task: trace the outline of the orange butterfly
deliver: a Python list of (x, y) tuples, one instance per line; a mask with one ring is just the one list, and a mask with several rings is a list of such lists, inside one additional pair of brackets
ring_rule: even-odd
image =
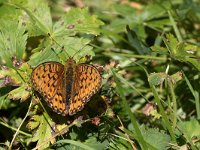
[(35, 89), (43, 96), (45, 100), (52, 109), (59, 114), (61, 114), (64, 116), (68, 114), (73, 115), (82, 110), (85, 105), (96, 92), (100, 89), (101, 85), (101, 76), (97, 68), (91, 65), (87, 64), (78, 64), (71, 58), (69, 58), (64, 66), (63, 64), (56, 62), (46, 62), (39, 65), (33, 70), (31, 77), (32, 82)]

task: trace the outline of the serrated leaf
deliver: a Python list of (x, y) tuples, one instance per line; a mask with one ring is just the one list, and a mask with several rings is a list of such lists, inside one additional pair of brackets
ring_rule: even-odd
[[(78, 33), (78, 32), (90, 34), (96, 35), (100, 34), (99, 28), (102, 24), (103, 26), (103, 22), (96, 18), (98, 17), (94, 15), (89, 15), (88, 10), (87, 8), (82, 8), (84, 9), (78, 8), (74, 8), (72, 9), (64, 15), (64, 31), (67, 32), (73, 32)], [(55, 31), (56, 35), (62, 34), (63, 31), (57, 32), (59, 31)], [(58, 28), (54, 30), (61, 30)]]
[[(76, 60), (76, 62), (79, 62), (81, 58), (87, 56), (85, 55), (94, 56), (94, 52), (92, 51), (92, 47), (88, 45), (90, 41), (89, 39), (72, 37), (65, 36), (63, 37), (53, 37), (56, 42), (54, 45), (50, 44), (50, 40), (49, 43), (49, 45), (43, 50), (32, 55), (28, 63), (32, 66), (36, 66), (41, 63), (49, 61), (55, 61), (65, 63), (69, 57), (74, 57), (72, 58)], [(63, 48), (62, 49), (60, 45), (62, 45)], [(60, 44), (58, 46), (57, 42), (58, 43)]]
[(31, 56), (29, 62), (28, 60), (28, 64), (34, 67), (35, 67), (40, 64), (44, 62), (51, 61), (59, 61), (59, 57), (55, 54), (60, 53), (55, 50), (54, 52), (51, 48), (51, 46), (47, 46), (47, 47), (38, 52), (37, 52), (32, 55)]
[(0, 70), (0, 77), (3, 81), (0, 87), (7, 86), (19, 86), (19, 87), (13, 90), (8, 93), (8, 97), (9, 99), (25, 101), (26, 100), (30, 97), (31, 93), (29, 84), (28, 84), (30, 79), (28, 75), (30, 74), (30, 70), (31, 70), (28, 64), (27, 63), (23, 63), (19, 68), (14, 68), (16, 69), (2, 67), (2, 70)]
[[(13, 9), (13, 6), (9, 5), (1, 5), (0, 10), (0, 21), (5, 20), (14, 20), (12, 21), (16, 20), (14, 21), (18, 20), (20, 15), (22, 15), (22, 11), (18, 9)], [(2, 1), (5, 2), (4, 0)]]
[(199, 122), (195, 119), (191, 119), (190, 121), (179, 122), (179, 123), (178, 125), (181, 130), (183, 134), (191, 139), (194, 137), (200, 138), (200, 126)]
[(181, 42), (179, 43), (177, 39), (171, 34), (167, 34), (167, 41), (165, 41), (165, 42), (167, 46), (169, 51), (170, 51), (171, 57), (175, 59), (180, 61), (189, 63), (191, 64), (199, 70), (200, 70), (199, 56), (197, 55), (199, 55), (198, 50), (199, 52), (199, 48), (196, 46), (189, 44)]
[[(169, 146), (170, 141), (171, 139), (169, 135), (167, 134), (162, 130), (160, 131), (159, 129), (153, 128), (148, 128), (143, 125), (139, 127), (141, 128), (140, 129), (143, 137), (146, 142), (147, 143), (152, 147), (155, 149), (162, 150), (166, 150)], [(133, 132), (135, 135), (135, 131), (131, 125), (129, 123), (128, 128), (129, 130), (133, 131)]]
[(34, 115), (34, 117), (33, 115), (26, 126), (29, 130), (32, 130), (38, 127), (40, 123), (40, 116), (38, 115)]
[(160, 54), (166, 54), (164, 55), (168, 54), (168, 50), (166, 48), (156, 45), (151, 47), (152, 51), (157, 53)]
[[(36, 147), (37, 146), (43, 145), (39, 148), (41, 149), (44, 149), (48, 147), (49, 147), (51, 141), (51, 143), (54, 143), (55, 142), (55, 138), (54, 138), (50, 140), (49, 139), (52, 137), (52, 132), (51, 125), (52, 127), (54, 123), (45, 112), (41, 115), (36, 115), (32, 117), (32, 121), (31, 119), (27, 125), (27, 127), (34, 129), (35, 129), (35, 131), (32, 139), (30, 140), (33, 142), (37, 142), (37, 143)], [(47, 140), (49, 140), (48, 143)]]
[(31, 94), (29, 90), (26, 89), (28, 89), (28, 85), (23, 85), (15, 89), (8, 93), (8, 98), (14, 100), (18, 100), (23, 101), (27, 100), (30, 96)]
[(27, 33), (25, 33), (25, 29), (26, 30), (22, 23), (17, 21), (18, 20), (1, 20), (0, 29), (0, 53), (1, 63), (7, 63), (5, 64), (9, 67), (12, 67), (12, 60), (15, 56), (17, 60), (22, 60), (25, 52), (26, 43), (27, 37)]
[[(88, 45), (86, 45), (90, 43), (90, 40), (85, 38), (68, 37), (67, 36), (65, 37), (60, 38), (56, 37), (55, 39), (57, 42), (62, 43), (62, 45), (64, 48), (64, 50), (59, 53), (58, 54), (62, 61), (66, 62), (66, 61), (69, 57), (73, 57), (74, 60), (76, 60), (76, 62), (79, 62), (81, 58), (86, 56), (86, 55), (90, 56), (94, 56), (94, 52), (92, 51), (92, 47)], [(55, 48), (55, 50), (58, 45), (54, 45), (56, 46)]]
[(150, 128), (146, 129), (143, 127), (142, 129), (142, 133), (144, 138), (146, 142), (150, 144), (152, 146), (159, 150), (167, 150), (165, 149), (169, 148), (170, 138), (170, 136), (163, 132), (158, 130), (158, 129), (151, 128), (150, 130)]
[(43, 0), (36, 0), (32, 1), (28, 1), (28, 3), (24, 4), (17, 4), (15, 5), (23, 10), (28, 14), (29, 18), (29, 19), (26, 20), (26, 23), (28, 28), (29, 36), (36, 36), (43, 35), (47, 35), (47, 33), (51, 33), (52, 31), (52, 20), (49, 7), (47, 2)]

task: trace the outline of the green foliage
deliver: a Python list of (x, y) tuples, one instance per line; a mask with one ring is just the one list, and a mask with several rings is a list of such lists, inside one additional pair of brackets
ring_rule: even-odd
[[(10, 1), (0, 1), (0, 125), (1, 149), (8, 149), (100, 149), (133, 149), (156, 150), (179, 149), (186, 146), (193, 150), (200, 149), (200, 135), (199, 131), (200, 109), (199, 91), (200, 87), (200, 46), (199, 30), (200, 22), (200, 2), (191, 0), (163, 1), (154, 0), (150, 1), (128, 1), (89, 0), (81, 1), (23, 0), (12, 0)], [(44, 62), (53, 61), (65, 64), (66, 60), (71, 57), (78, 63), (85, 63), (89, 56), (93, 57), (91, 61), (103, 65), (102, 73), (102, 87), (98, 94), (92, 98), (82, 111), (73, 116), (61, 116), (52, 111), (46, 104), (41, 96), (34, 90), (30, 79), (33, 68)]]
[(152, 147), (156, 148), (154, 149), (164, 150), (168, 148), (169, 148), (170, 138), (170, 136), (162, 131), (160, 131), (157, 129), (146, 129), (142, 128), (143, 132), (142, 131), (144, 138), (145, 136), (145, 140), (148, 144), (152, 145)]
[(16, 57), (17, 60), (19, 60), (23, 59), (23, 55), (25, 54), (25, 49), (27, 37), (27, 35), (25, 32), (25, 28), (22, 23), (23, 22), (18, 22), (15, 20), (1, 20), (0, 31), (0, 53), (1, 63), (6, 63), (7, 66), (12, 67), (12, 62), (11, 62), (14, 57)]
[[(50, 144), (50, 142), (54, 143), (55, 139), (53, 137), (52, 139), (52, 134), (53, 130), (52, 132), (53, 124), (54, 124), (49, 116), (45, 113), (43, 113), (43, 114), (39, 116), (40, 115), (36, 115), (32, 116), (32, 117), (27, 125), (27, 128), (31, 130), (34, 130), (34, 133), (33, 138), (30, 139), (31, 142), (37, 142), (37, 146), (40, 146), (40, 150), (41, 149), (47, 148)], [(47, 142), (48, 143), (44, 143), (46, 140)], [(50, 141), (47, 141), (48, 139)]]

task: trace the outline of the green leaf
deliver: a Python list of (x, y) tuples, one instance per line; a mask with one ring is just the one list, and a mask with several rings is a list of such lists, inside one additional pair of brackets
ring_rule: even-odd
[(200, 126), (199, 122), (195, 119), (191, 119), (190, 121), (185, 121), (179, 122), (178, 127), (179, 125), (179, 127), (182, 131), (182, 133), (186, 136), (191, 139), (194, 137), (200, 138)]
[[(53, 39), (57, 42), (53, 44), (51, 44), (50, 38), (49, 41), (47, 43), (47, 47), (43, 50), (39, 52), (34, 53), (31, 57), (28, 63), (32, 66), (36, 66), (41, 63), (49, 61), (55, 61), (65, 63), (69, 57), (74, 57), (72, 58), (76, 60), (76, 62), (79, 62), (81, 58), (82, 58), (88, 55), (90, 56), (94, 56), (94, 52), (92, 51), (92, 47), (88, 45), (90, 41), (89, 39), (72, 37), (65, 36), (63, 37), (53, 37)], [(42, 48), (38, 48), (39, 51)]]
[(78, 33), (78, 32), (90, 34), (97, 35), (101, 34), (100, 33), (99, 27), (104, 24), (103, 23), (103, 22), (97, 19), (97, 16), (93, 15), (89, 15), (88, 10), (87, 8), (82, 8), (84, 9), (78, 8), (74, 8), (65, 14), (64, 18), (64, 22), (65, 30), (69, 32), (69, 31), (72, 32)]
[(26, 126), (29, 130), (31, 130), (35, 129), (39, 126), (40, 122), (41, 121), (39, 121), (41, 116), (37, 115), (33, 115), (35, 116), (32, 116), (30, 120)]
[(136, 49), (139, 54), (144, 54), (149, 52), (151, 50), (149, 48), (144, 45), (145, 44), (141, 42), (143, 41), (140, 41), (137, 35), (134, 31), (129, 28), (129, 26), (126, 27), (128, 34), (128, 40), (131, 46)]
[(163, 47), (156, 45), (155, 45), (151, 47), (151, 49), (154, 53), (155, 52), (159, 54), (166, 55), (169, 53), (167, 49)]
[(106, 148), (108, 145), (108, 141), (106, 140), (102, 142), (97, 140), (97, 138), (92, 136), (90, 138), (85, 141), (85, 145), (86, 144), (91, 147), (92, 147), (97, 150), (99, 150), (106, 149)]
[(149, 75), (149, 79), (148, 79), (150, 83), (151, 81), (151, 84), (155, 85), (159, 85), (163, 83), (163, 81), (167, 78), (167, 74), (165, 73), (153, 73)]
[[(183, 121), (178, 123), (178, 127), (179, 127), (181, 131), (184, 135), (188, 141), (192, 141), (194, 139), (200, 139), (200, 125), (198, 121), (194, 118), (188, 121)], [(200, 147), (200, 142), (197, 141), (196, 145), (199, 149)]]
[(28, 36), (26, 32), (25, 34), (25, 28), (22, 23), (23, 22), (17, 22), (17, 20), (1, 20), (0, 29), (0, 55), (1, 61), (0, 63), (6, 63), (7, 66), (12, 67), (12, 59), (16, 57), (17, 60), (22, 60), (25, 53), (26, 44), (27, 36)]
[(4, 81), (3, 83), (2, 81), (1, 87), (7, 86), (10, 85), (15, 86), (19, 86), (23, 81), (21, 77), (17, 74), (16, 70), (9, 68), (2, 68), (0, 71), (0, 79)]
[(7, 86), (19, 86), (19, 87), (13, 90), (8, 93), (8, 98), (11, 99), (15, 100), (19, 100), (23, 101), (28, 99), (29, 98), (31, 94), (30, 85), (28, 84), (30, 79), (28, 75), (30, 74), (31, 70), (28, 64), (27, 63), (23, 63), (20, 67), (15, 69), (9, 68), (2, 68), (2, 70), (0, 70), (0, 77), (3, 81), (3, 82), (0, 87)]
[(7, 95), (8, 94), (1, 96), (0, 97), (0, 110), (4, 110), (3, 109), (5, 110), (11, 108), (16, 107), (16, 103), (15, 103), (8, 98)]
[(30, 97), (30, 93), (31, 94), (29, 90), (27, 90), (29, 86), (27, 85), (23, 85), (15, 89), (8, 93), (8, 97), (9, 99), (18, 100), (25, 101), (26, 100)]
[(164, 39), (164, 41), (170, 53), (172, 58), (180, 61), (189, 63), (191, 64), (199, 70), (200, 70), (200, 64), (199, 57), (200, 57), (198, 52), (200, 48), (194, 45), (189, 44), (181, 42), (177, 42), (179, 41), (171, 34), (167, 34), (167, 39)]
[(30, 60), (29, 59), (28, 64), (34, 67), (35, 67), (40, 64), (44, 62), (51, 61), (55, 61), (59, 62), (59, 57), (57, 55), (56, 49), (54, 52), (51, 48), (51, 46), (48, 46), (43, 49), (40, 47), (37, 48), (32, 51), (38, 51), (36, 52), (35, 53), (31, 55)]
[[(33, 137), (31, 140), (33, 142), (37, 142), (37, 143), (36, 147), (37, 146), (43, 145), (39, 148), (41, 149), (44, 149), (48, 147), (49, 147), (51, 141), (51, 143), (53, 143), (55, 142), (55, 138), (54, 138), (50, 140), (49, 139), (52, 137), (52, 127), (54, 123), (48, 115), (47, 115), (44, 111), (42, 115), (36, 115), (32, 117), (27, 125), (28, 128), (32, 130), (33, 129), (35, 129)], [(47, 140), (49, 140), (48, 143)]]
[(28, 14), (29, 18), (25, 20), (25, 22), (27, 26), (29, 34), (29, 36), (36, 36), (43, 35), (47, 35), (47, 34), (52, 32), (52, 20), (50, 12), (50, 10), (46, 1), (42, 0), (35, 0), (33, 1), (29, 1), (25, 4), (15, 4), (15, 5), (23, 10)]
[[(12, 21), (16, 20), (14, 21), (18, 20), (22, 20), (18, 18), (20, 17), (18, 16), (22, 16), (23, 14), (21, 10), (19, 9), (13, 9), (13, 5), (9, 5), (7, 4), (6, 6), (6, 3), (2, 3), (4, 4), (1, 4), (0, 11), (0, 20), (5, 20), (3, 21), (8, 20), (14, 20)], [(4, 2), (6, 1), (4, 0), (3, 0)]]
[(143, 136), (146, 142), (148, 143), (152, 146), (159, 150), (165, 150), (169, 148), (170, 138), (170, 136), (165, 133), (163, 132), (165, 131), (160, 131), (157, 129), (153, 128), (149, 128), (145, 129), (145, 128), (143, 125), (142, 132)]
[[(75, 62), (79, 62), (82, 57), (89, 56), (94, 56), (94, 52), (92, 51), (92, 47), (88, 45), (90, 42), (90, 40), (85, 38), (81, 38), (71, 37), (63, 36), (65, 37), (55, 37), (55, 39), (58, 43), (62, 43), (61, 45), (63, 46), (63, 50), (60, 51), (60, 54), (58, 51), (58, 55), (61, 59), (61, 60), (65, 62), (69, 57), (71, 57), (77, 61)], [(55, 45), (52, 47), (56, 50), (59, 50), (60, 48), (55, 42)]]
[[(170, 3), (168, 1), (164, 1), (160, 3), (150, 3), (147, 7), (143, 8), (145, 9), (140, 16), (142, 19), (143, 20), (148, 21), (146, 20), (157, 19), (160, 17), (164, 17), (162, 16), (167, 13), (167, 9), (171, 8), (170, 7)], [(165, 9), (162, 8), (165, 7)]]
[[(78, 141), (76, 141), (65, 139), (66, 140), (61, 140), (55, 143), (59, 146), (57, 147), (61, 147), (68, 150), (69, 148), (69, 150), (73, 149), (77, 150), (75, 149), (86, 150), (95, 150), (96, 148), (95, 146), (95, 148), (88, 146), (88, 145)], [(66, 143), (71, 145), (69, 145), (65, 146), (64, 144)]]
[(174, 74), (170, 76), (173, 83), (175, 83), (181, 80), (182, 80), (182, 72), (178, 71), (180, 72), (177, 72)]

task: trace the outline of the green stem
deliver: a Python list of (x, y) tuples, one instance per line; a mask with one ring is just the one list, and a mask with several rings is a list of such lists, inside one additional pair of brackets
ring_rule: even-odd
[(155, 86), (152, 85), (150, 81), (149, 83), (150, 87), (151, 88), (156, 102), (160, 110), (160, 112), (162, 116), (165, 123), (166, 127), (168, 130), (171, 136), (172, 140), (172, 141), (176, 142), (175, 134), (174, 133), (172, 128), (170, 124), (170, 121), (168, 119), (166, 114), (165, 113), (164, 109), (162, 105), (159, 97), (157, 92), (156, 91)]
[(151, 59), (165, 61), (169, 60), (168, 59), (167, 57), (161, 57), (151, 56), (147, 55), (149, 56), (141, 55), (128, 54), (122, 53), (118, 53), (110, 52), (107, 52), (103, 53), (104, 55), (109, 56), (123, 56), (132, 58), (136, 58)]
[(177, 119), (176, 114), (177, 116), (177, 106), (176, 97), (174, 92), (174, 88), (172, 82), (170, 81), (168, 81), (170, 91), (172, 99), (173, 105), (173, 124), (172, 122), (173, 131), (173, 133), (176, 127)]
[[(17, 131), (17, 129), (3, 122), (0, 122), (0, 124), (14, 131)], [(32, 137), (32, 135), (27, 133), (20, 130), (19, 129), (19, 133), (29, 137)]]

